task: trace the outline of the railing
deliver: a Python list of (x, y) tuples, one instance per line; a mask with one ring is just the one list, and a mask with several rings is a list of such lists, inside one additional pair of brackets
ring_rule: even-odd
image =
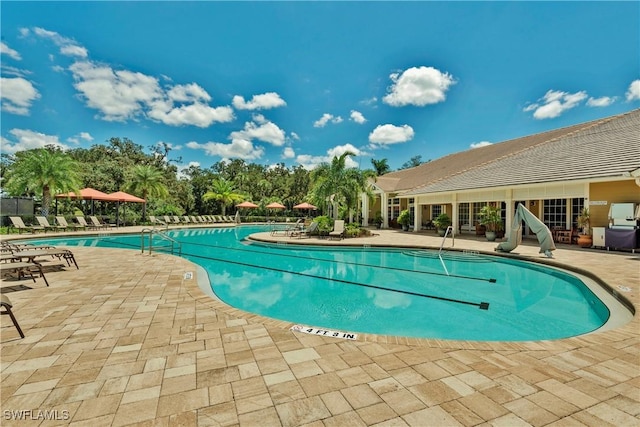
[(448, 226), (443, 237), (441, 244), (439, 249), (438, 256), (445, 272), (448, 276), (450, 274), (449, 273), (443, 260), (441, 255), (446, 239), (450, 232), (451, 232), (452, 240), (452, 246), (454, 246), (455, 242), (455, 237), (453, 233), (453, 229), (452, 226)]
[(177, 254), (181, 255), (182, 252), (181, 243), (166, 234), (162, 231), (154, 228), (146, 228), (141, 231), (141, 252), (144, 253), (145, 251), (145, 236), (148, 236), (148, 245), (149, 255), (153, 252), (154, 247), (153, 242), (153, 237), (157, 236), (164, 241), (169, 243), (165, 245), (157, 246), (156, 244), (156, 248), (170, 248), (171, 254), (175, 254), (177, 246)]

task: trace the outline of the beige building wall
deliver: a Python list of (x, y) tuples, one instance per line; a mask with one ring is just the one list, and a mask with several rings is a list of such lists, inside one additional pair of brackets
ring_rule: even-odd
[(597, 202), (606, 201), (607, 205), (589, 205), (591, 226), (599, 227), (608, 226), (608, 214), (611, 203), (640, 203), (640, 187), (636, 184), (634, 180), (626, 180), (622, 181), (618, 181), (602, 183), (591, 183), (589, 191), (590, 199), (590, 203)]

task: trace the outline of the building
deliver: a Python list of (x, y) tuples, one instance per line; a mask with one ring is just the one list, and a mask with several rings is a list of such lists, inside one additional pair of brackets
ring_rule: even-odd
[(383, 228), (396, 226), (396, 219), (402, 210), (409, 209), (413, 220), (412, 229), (418, 231), (428, 227), (433, 219), (441, 213), (446, 213), (451, 217), (455, 233), (483, 233), (478, 227), (478, 213), (483, 205), (490, 204), (501, 207), (504, 226), (509, 229), (517, 203), (522, 203), (549, 227), (569, 230), (577, 228), (577, 217), (584, 206), (590, 209), (592, 227), (608, 226), (608, 214), (611, 203), (633, 202), (640, 203), (640, 108), (623, 114), (490, 145), (453, 154), (407, 169), (389, 173), (379, 177), (372, 185), (376, 197), (373, 204), (363, 199), (363, 224), (367, 224), (379, 213), (383, 214)]

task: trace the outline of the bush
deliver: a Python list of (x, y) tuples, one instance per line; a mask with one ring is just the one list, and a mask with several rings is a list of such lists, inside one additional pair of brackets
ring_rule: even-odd
[(436, 227), (437, 229), (441, 229), (441, 230), (445, 229), (451, 225), (451, 219), (446, 213), (442, 213), (436, 217), (433, 221), (433, 223)]
[(407, 227), (410, 225), (411, 221), (409, 210), (403, 210), (398, 217), (397, 222), (401, 225)]

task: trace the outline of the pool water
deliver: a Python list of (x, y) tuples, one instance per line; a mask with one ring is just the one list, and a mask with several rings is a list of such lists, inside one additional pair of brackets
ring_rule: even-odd
[[(579, 278), (557, 269), (507, 258), (452, 251), (443, 253), (442, 260), (435, 251), (391, 248), (307, 246), (251, 242), (245, 239), (250, 234), (267, 230), (262, 225), (225, 228), (172, 230), (169, 235), (181, 243), (182, 256), (206, 269), (213, 291), (219, 299), (236, 308), (268, 317), (327, 329), (408, 337), (490, 341), (518, 341), (559, 339), (588, 333), (602, 326), (609, 317), (609, 309)], [(140, 250), (140, 235), (115, 235), (94, 237), (70, 237), (37, 241), (72, 246), (122, 247)], [(163, 241), (154, 243), (155, 250), (162, 250)]]

